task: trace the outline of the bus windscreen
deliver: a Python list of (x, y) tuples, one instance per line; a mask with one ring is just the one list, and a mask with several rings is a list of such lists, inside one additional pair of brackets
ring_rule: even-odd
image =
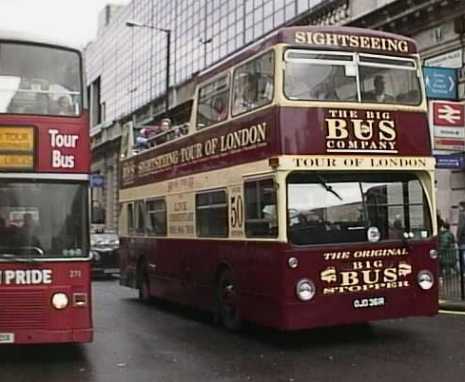
[(79, 183), (68, 183), (15, 181), (2, 180), (0, 184), (0, 258), (10, 256), (30, 258), (88, 258), (88, 253), (87, 212), (88, 205), (87, 196), (87, 185)]
[(374, 228), (379, 234), (379, 240), (428, 239), (432, 234), (431, 216), (426, 197), (419, 179), (411, 174), (358, 174), (355, 180), (351, 174), (307, 173), (295, 173), (288, 176), (288, 225), (289, 239), (296, 245), (361, 242), (368, 242), (367, 232)]
[(76, 116), (80, 115), (82, 107), (81, 86), (81, 79), (80, 74), (81, 64), (78, 52), (70, 50), (28, 44), (0, 42), (0, 113), (19, 114)]
[(420, 82), (415, 60), (407, 58), (397, 58), (364, 54), (354, 54), (335, 52), (317, 52), (301, 50), (288, 50), (285, 55), (286, 63), (284, 81), (284, 92), (289, 99), (296, 100), (375, 103), (409, 105), (414, 106), (420, 104), (422, 100)]

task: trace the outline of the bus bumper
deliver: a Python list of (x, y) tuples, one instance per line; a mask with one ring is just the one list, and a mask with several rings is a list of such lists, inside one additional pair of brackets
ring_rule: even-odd
[(23, 344), (68, 343), (85, 343), (92, 342), (93, 338), (93, 329), (76, 329), (74, 330), (17, 330), (10, 332), (5, 332), (3, 329), (0, 333), (0, 344)]
[(384, 307), (364, 309), (353, 309), (353, 301), (356, 296), (346, 296), (337, 300), (325, 300), (320, 298), (307, 303), (290, 303), (262, 298), (258, 299), (249, 295), (244, 300), (245, 304), (239, 309), (248, 313), (243, 315), (245, 320), (250, 320), (262, 325), (280, 330), (289, 331), (315, 328), (319, 327), (358, 324), (383, 320), (421, 316), (435, 316), (438, 312), (439, 306), (437, 296), (437, 290), (420, 294), (405, 293), (396, 296), (392, 295), (387, 297), (388, 304)]

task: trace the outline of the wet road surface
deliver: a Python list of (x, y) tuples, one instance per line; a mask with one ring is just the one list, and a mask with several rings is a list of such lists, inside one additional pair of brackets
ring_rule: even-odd
[(114, 382), (177, 381), (260, 381), (305, 382), (326, 381), (423, 381), (465, 382), (465, 315), (442, 314), (434, 318), (409, 319), (380, 322), (366, 326), (330, 328), (287, 334), (250, 326), (241, 334), (231, 334), (214, 325), (208, 315), (177, 306), (161, 303), (142, 305), (137, 300), (135, 291), (118, 286), (117, 281), (96, 281), (94, 285), (94, 313), (95, 339), (93, 344), (80, 345), (0, 346), (0, 381), (17, 382), (40, 382), (109, 381)]

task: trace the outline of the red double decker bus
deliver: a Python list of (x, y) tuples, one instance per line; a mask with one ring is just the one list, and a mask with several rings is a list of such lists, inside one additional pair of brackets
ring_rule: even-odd
[(150, 138), (153, 147), (132, 151), (124, 146), (120, 190), (121, 284), (139, 289), (142, 300), (154, 296), (214, 311), (226, 327), (236, 330), (244, 319), (284, 330), (363, 322), (410, 316), (429, 316), (437, 313), (438, 305), (434, 179), (434, 164), (427, 121), (425, 95), (418, 53), (414, 41), (402, 36), (364, 29), (304, 26), (281, 29), (211, 69), (201, 77), (196, 93), (188, 134), (173, 134), (171, 139)]
[(92, 340), (92, 334), (88, 200), (88, 184), (90, 160), (88, 115), (85, 109), (82, 58), (79, 50), (39, 38), (3, 32), (0, 36), (0, 343), (41, 343), (88, 342)]

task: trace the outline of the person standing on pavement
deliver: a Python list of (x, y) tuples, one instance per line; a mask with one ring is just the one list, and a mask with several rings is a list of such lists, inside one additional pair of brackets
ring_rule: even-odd
[(455, 239), (453, 234), (450, 230), (450, 226), (448, 222), (443, 222), (439, 232), (439, 244), (438, 249), (441, 274), (442, 277), (447, 277), (451, 275), (455, 269), (456, 264), (457, 260), (456, 255)]
[[(461, 201), (459, 204), (459, 214), (457, 232), (456, 236), (460, 254), (460, 264), (462, 268), (464, 264), (465, 246), (465, 201)], [(465, 270), (461, 269), (462, 273)]]

